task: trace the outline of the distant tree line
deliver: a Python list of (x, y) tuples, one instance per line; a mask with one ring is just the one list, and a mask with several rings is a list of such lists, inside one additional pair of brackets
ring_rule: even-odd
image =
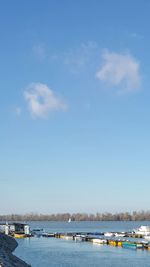
[(31, 213), (22, 215), (17, 214), (5, 215), (0, 215), (0, 221), (68, 221), (69, 217), (73, 221), (140, 221), (149, 220), (150, 222), (150, 211), (132, 211), (134, 212), (130, 212), (110, 213), (109, 212), (103, 213), (90, 214), (84, 213), (74, 213), (72, 214), (68, 213), (48, 214), (43, 214)]

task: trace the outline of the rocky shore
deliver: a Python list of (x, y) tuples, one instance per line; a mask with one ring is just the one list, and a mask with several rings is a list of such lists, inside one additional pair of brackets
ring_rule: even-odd
[(16, 248), (18, 245), (15, 239), (4, 234), (0, 233), (0, 267), (31, 267), (31, 266), (25, 263), (25, 262), (18, 258), (14, 255), (12, 253)]

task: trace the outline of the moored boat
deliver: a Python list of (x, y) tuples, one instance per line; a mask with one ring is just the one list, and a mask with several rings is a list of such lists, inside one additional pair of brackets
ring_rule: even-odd
[(106, 244), (107, 242), (107, 240), (103, 239), (98, 239), (94, 238), (96, 239), (92, 239), (92, 242), (95, 244)]
[(115, 234), (111, 232), (108, 232), (104, 233), (104, 236), (109, 237), (115, 236), (113, 235)]
[(45, 237), (54, 237), (56, 235), (53, 233), (43, 233), (42, 236)]
[(144, 237), (144, 239), (145, 239), (149, 241), (150, 241), (150, 235), (146, 235), (142, 237)]
[(42, 236), (44, 232), (42, 228), (36, 228), (31, 230), (31, 234), (35, 236), (40, 237)]
[(84, 241), (85, 239), (85, 235), (82, 235), (78, 234), (74, 236), (74, 240), (77, 241)]
[(136, 243), (125, 241), (126, 242), (122, 242), (122, 247), (124, 248), (137, 249), (143, 249), (144, 248), (143, 244), (139, 243)]
[(73, 235), (67, 235), (65, 234), (60, 237), (67, 240), (73, 240)]
[(122, 233), (117, 232), (116, 234), (115, 232), (115, 237), (125, 237), (125, 232), (120, 232)]
[(115, 246), (117, 246), (117, 241), (115, 240), (108, 240), (108, 245)]
[(14, 233), (13, 237), (16, 238), (25, 238), (27, 236), (24, 234), (20, 234)]
[(142, 235), (145, 236), (150, 235), (150, 226), (140, 226), (139, 228), (135, 229), (134, 228), (134, 233), (138, 235)]

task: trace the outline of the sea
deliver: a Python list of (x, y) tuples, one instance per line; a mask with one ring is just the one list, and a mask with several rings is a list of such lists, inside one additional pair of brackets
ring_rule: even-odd
[[(93, 244), (89, 242), (83, 242), (53, 238), (39, 237), (34, 237), (30, 238), (18, 239), (17, 238), (18, 246), (14, 253), (17, 256), (33, 267), (150, 267), (150, 251), (146, 250), (139, 250), (127, 249), (120, 247), (116, 247), (105, 245), (99, 245)], [(49, 233), (60, 232), (66, 233), (71, 232), (102, 232), (111, 231), (115, 232), (120, 231), (131, 231), (136, 228), (142, 225), (150, 225), (150, 222), (142, 222), (138, 221), (134, 222), (110, 222), (106, 221), (94, 222), (48, 222), (43, 221), (41, 222), (28, 222), (31, 228), (32, 229), (36, 228), (40, 228)]]

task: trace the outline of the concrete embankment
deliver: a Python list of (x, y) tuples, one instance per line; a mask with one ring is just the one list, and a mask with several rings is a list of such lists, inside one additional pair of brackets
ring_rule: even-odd
[(18, 258), (14, 255), (12, 253), (16, 248), (18, 245), (15, 239), (4, 234), (1, 234), (0, 232), (0, 267), (31, 267), (31, 266), (25, 263), (25, 262)]

